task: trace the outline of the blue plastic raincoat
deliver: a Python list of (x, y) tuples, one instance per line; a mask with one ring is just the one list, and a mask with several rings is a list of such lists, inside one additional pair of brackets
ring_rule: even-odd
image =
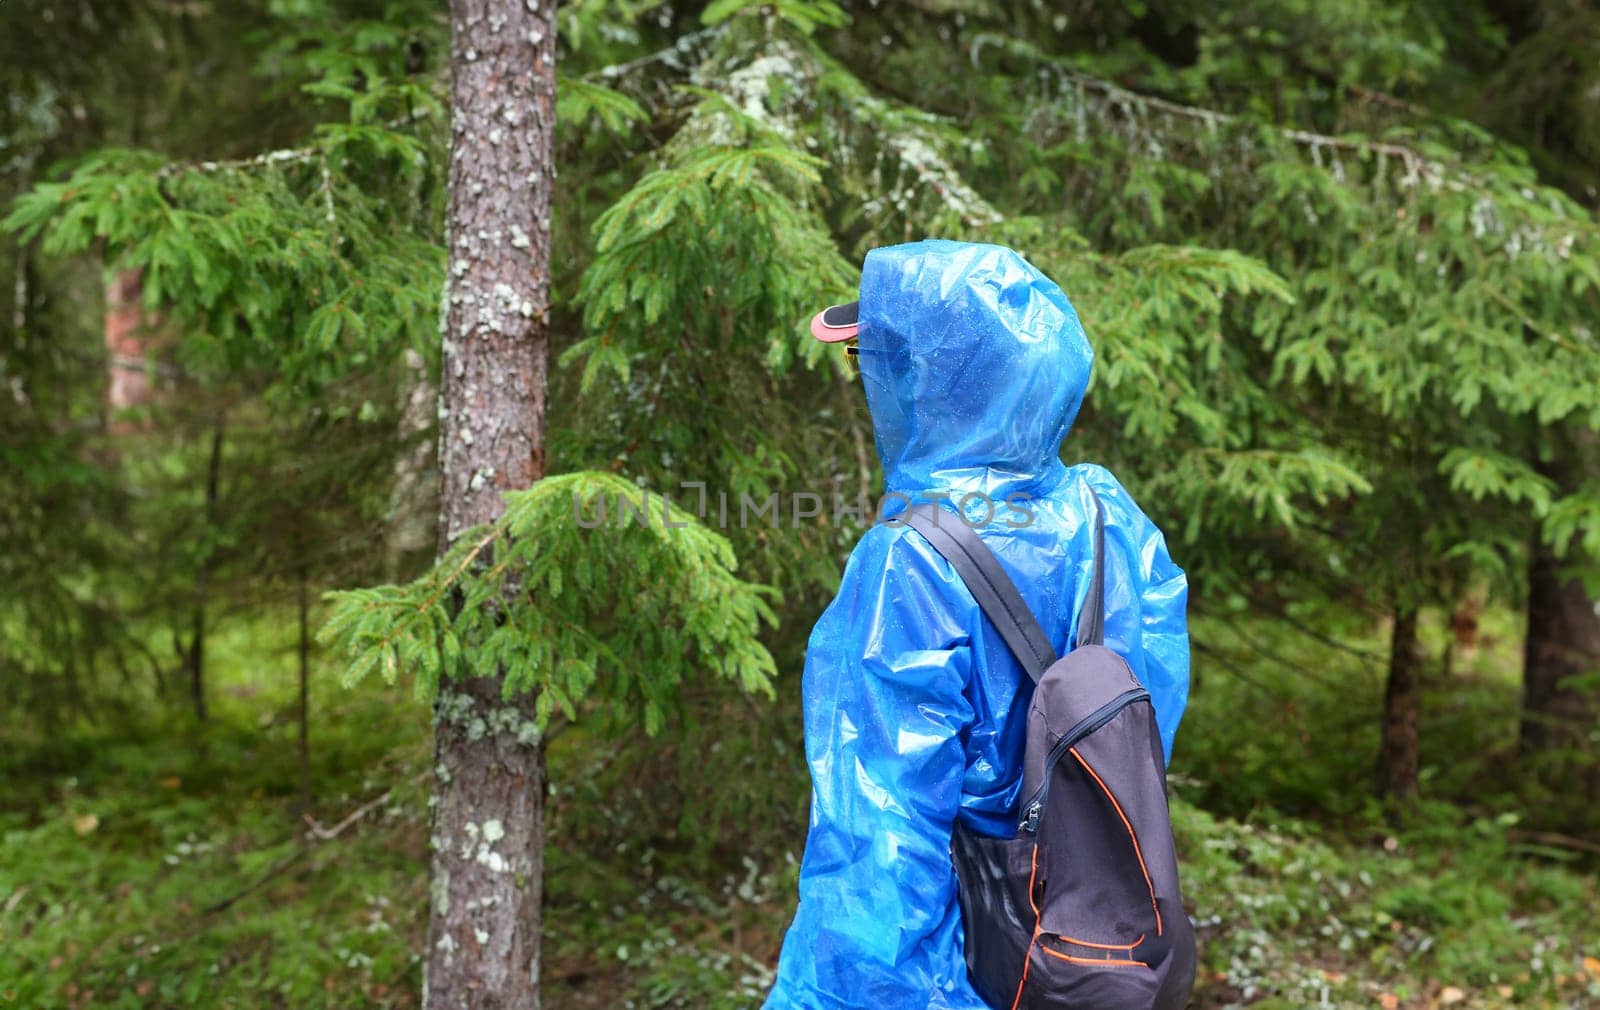
[[(909, 527), (879, 524), (864, 535), (847, 563), (840, 588), (809, 640), (803, 683), (806, 752), (813, 783), (811, 825), (801, 868), (799, 908), (784, 941), (776, 983), (765, 1010), (986, 1010), (966, 978), (963, 932), (949, 847), (956, 818), (992, 836), (1014, 832), (1030, 681), (947, 562)], [(993, 502), (995, 520), (980, 528), (1060, 652), (1066, 652), (1090, 573), (1095, 493), (1107, 516), (1106, 644), (1126, 658), (1150, 692), (1167, 756), (1187, 699), (1186, 579), (1170, 558), (1162, 535), (1108, 471), (1096, 465), (1063, 466), (1058, 453), (1086, 390), (1094, 353), (1065, 294), (1015, 251), (990, 245), (926, 241), (871, 251), (860, 285), (860, 365), (888, 491), (920, 500), (948, 494), (977, 522)]]

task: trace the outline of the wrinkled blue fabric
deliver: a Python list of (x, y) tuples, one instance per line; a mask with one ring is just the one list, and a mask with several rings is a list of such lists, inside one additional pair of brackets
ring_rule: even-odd
[[(1030, 681), (948, 563), (909, 527), (879, 524), (868, 531), (850, 555), (838, 593), (809, 639), (803, 682), (806, 754), (813, 782), (811, 825), (801, 866), (798, 911), (786, 936), (767, 1010), (985, 1010), (967, 978), (950, 843), (956, 818), (991, 836), (1014, 833)], [(1162, 535), (1108, 471), (1096, 465), (1064, 466), (1059, 452), (1087, 387), (1094, 354), (1066, 295), (1015, 251), (990, 245), (926, 241), (871, 251), (865, 261), (860, 289), (860, 365), (887, 491), (915, 500), (943, 499), (979, 523), (979, 533), (996, 553), (1060, 653), (1067, 651), (1092, 568), (1094, 494), (1103, 502), (1107, 521), (1106, 644), (1125, 657), (1150, 692), (1167, 756), (1187, 699), (1186, 576), (1170, 559)]]

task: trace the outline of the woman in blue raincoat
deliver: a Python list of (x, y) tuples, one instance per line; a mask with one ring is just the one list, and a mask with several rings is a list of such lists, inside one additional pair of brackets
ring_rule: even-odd
[[(987, 1010), (967, 979), (962, 925), (949, 849), (955, 821), (995, 837), (1014, 833), (1030, 681), (949, 564), (910, 526), (879, 523), (865, 534), (849, 558), (838, 593), (810, 636), (803, 680), (806, 754), (813, 784), (810, 827), (801, 868), (799, 908), (785, 939), (768, 1010)], [(1094, 355), (1073, 308), (1061, 289), (1013, 250), (997, 246), (932, 240), (874, 250), (865, 259), (854, 326), (825, 312), (812, 327), (823, 340), (854, 338), (889, 500), (958, 502), (1016, 583), (1059, 654), (1065, 654), (1089, 581), (1095, 495), (1106, 513), (1106, 645), (1125, 657), (1151, 695), (1167, 757), (1187, 700), (1186, 576), (1170, 559), (1162, 535), (1108, 471), (1095, 465), (1064, 466), (1059, 450), (1086, 391)]]

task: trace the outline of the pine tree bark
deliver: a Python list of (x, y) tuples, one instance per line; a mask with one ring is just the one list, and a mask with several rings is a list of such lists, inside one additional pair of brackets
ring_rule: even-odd
[[(1519, 744), (1522, 756), (1540, 758), (1539, 770), (1550, 786), (1570, 801), (1565, 810), (1555, 811), (1552, 823), (1584, 831), (1600, 819), (1593, 811), (1600, 802), (1600, 750), (1595, 737), (1600, 721), (1600, 685), (1572, 683), (1574, 678), (1600, 673), (1600, 601), (1592, 598), (1579, 578), (1563, 578), (1563, 570), (1580, 558), (1557, 558), (1537, 536), (1530, 549), (1526, 636), (1524, 646), (1524, 692)], [(1566, 491), (1580, 487), (1600, 462), (1600, 436), (1573, 425), (1562, 431), (1551, 457), (1539, 470)]]
[(1591, 812), (1600, 801), (1600, 757), (1592, 737), (1600, 720), (1600, 689), (1565, 683), (1570, 678), (1600, 673), (1600, 614), (1580, 579), (1562, 577), (1563, 564), (1541, 544), (1534, 549), (1529, 572), (1528, 623), (1524, 656), (1524, 696), (1519, 748), (1524, 756), (1545, 758), (1540, 770), (1560, 795), (1574, 801), (1554, 819), (1561, 826), (1585, 827), (1587, 823), (1600, 823), (1600, 817)]
[[(443, 338), (439, 458), (441, 463), (440, 550), (465, 530), (499, 516), (504, 491), (529, 486), (542, 475), (546, 376), (546, 319), (555, 96), (554, 0), (451, 0), (452, 130), (450, 174), (447, 301)], [(485, 668), (476, 676), (443, 684), (435, 708), (436, 773), (432, 838), (431, 904), (424, 979), (425, 1010), (537, 1010), (545, 764), (531, 697), (503, 700), (498, 669)]]
[(1420, 758), (1420, 729), (1422, 702), (1422, 657), (1418, 635), (1418, 608), (1408, 605), (1396, 608), (1384, 704), (1376, 786), (1379, 795), (1404, 804), (1417, 798)]

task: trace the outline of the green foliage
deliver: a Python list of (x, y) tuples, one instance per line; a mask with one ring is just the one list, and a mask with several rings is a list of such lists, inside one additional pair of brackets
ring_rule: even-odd
[(820, 27), (842, 27), (850, 20), (835, 0), (712, 0), (701, 14), (701, 21), (707, 25), (717, 25), (739, 15), (750, 13), (770, 13), (787, 22), (801, 32), (808, 35)]
[[(1554, 503), (1545, 519), (1544, 527), (1547, 536), (1557, 551), (1588, 557), (1600, 556), (1600, 485), (1590, 481), (1579, 490)], [(1600, 576), (1585, 570), (1586, 575), (1594, 585), (1600, 585)]]
[[(567, 394), (557, 398), (551, 447), (564, 468), (609, 469), (659, 493), (695, 484), (710, 502), (747, 493), (758, 500), (796, 485), (816, 493), (870, 494), (869, 431), (844, 376), (843, 358), (830, 362), (822, 375), (797, 363), (817, 364), (824, 350), (806, 337), (804, 323), (819, 305), (848, 299), (858, 273), (841, 255), (820, 209), (828, 194), (819, 174), (824, 165), (790, 117), (790, 103), (804, 100), (787, 77), (809, 59), (811, 42), (781, 27), (774, 43), (756, 20), (738, 18), (707, 44), (704, 62), (672, 95), (682, 106), (669, 124), (673, 131), (644, 173), (623, 175), (582, 233), (583, 271), (574, 274), (572, 334), (559, 356)], [(766, 524), (740, 525), (724, 531), (751, 578), (777, 587), (792, 607), (833, 587), (838, 575), (838, 558), (853, 538), (853, 529), (809, 523), (778, 534)], [(783, 668), (791, 668), (805, 629), (786, 625), (771, 644)]]
[(116, 680), (145, 679), (152, 664), (141, 644), (118, 618), (116, 602), (103, 592), (103, 572), (118, 570), (130, 557), (129, 543), (107, 519), (127, 507), (127, 494), (93, 458), (97, 439), (82, 427), (60, 424), (57, 418), (81, 416), (82, 402), (74, 395), (89, 371), (64, 342), (47, 339), (71, 327), (69, 305), (38, 312), (28, 335), (0, 326), (0, 469), (8, 477), (0, 502), (0, 579), (8, 589), (0, 600), (0, 704), (54, 727), (90, 712)]
[(582, 122), (592, 118), (605, 128), (614, 132), (623, 132), (631, 125), (648, 119), (647, 114), (641, 105), (625, 94), (586, 80), (567, 77), (563, 77), (558, 81), (557, 121)]
[[(1218, 535), (1239, 536), (1266, 518), (1286, 528), (1274, 554), (1298, 575), (1309, 558), (1335, 557), (1329, 539), (1405, 545), (1401, 551), (1377, 550), (1320, 575), (1426, 600), (1446, 599), (1477, 572), (1505, 585), (1516, 581), (1524, 545), (1515, 530), (1547, 520), (1559, 495), (1589, 492), (1540, 484), (1536, 426), (1561, 422), (1594, 428), (1600, 353), (1592, 328), (1600, 247), (1593, 217), (1566, 196), (1535, 181), (1522, 154), (1459, 122), (1384, 129), (1383, 136), (1323, 135), (1272, 125), (1261, 109), (1216, 112), (1131, 93), (1017, 38), (989, 30), (981, 50), (996, 71), (1014, 71), (995, 117), (973, 121), (989, 135), (1000, 173), (1031, 180), (1013, 199), (1023, 211), (1040, 205), (1031, 194), (1073, 193), (1077, 210), (1062, 221), (1096, 248), (1116, 250), (1177, 238), (1248, 255), (1281, 278), (1289, 298), (1252, 302), (1249, 313), (1225, 310), (1212, 331), (1214, 345), (1155, 362), (1137, 393), (1155, 408), (1140, 429), (1140, 458), (1160, 460), (1160, 473), (1145, 475), (1137, 458), (1127, 465), (1137, 489), (1158, 488), (1201, 555), (1195, 568), (1256, 566), (1263, 555), (1214, 550)], [(1201, 32), (1231, 36), (1218, 22), (1277, 17), (1260, 8), (1197, 15)], [(1191, 397), (1181, 376), (1220, 354), (1221, 363)], [(1228, 441), (1202, 440), (1195, 459), (1189, 419), (1201, 419)], [(1204, 55), (1184, 74), (1227, 89)], [(1172, 324), (1157, 316), (1139, 321), (1151, 343)], [(1185, 299), (1168, 294), (1160, 312), (1181, 318)], [(1223, 465), (1222, 449), (1244, 453), (1250, 469)], [(1142, 309), (1151, 301), (1132, 291), (1127, 303)], [(1097, 305), (1084, 297), (1093, 334)], [(1115, 406), (1139, 416), (1139, 402)]]
[[(442, 21), (417, 5), (389, 4), (381, 21), (351, 19), (346, 5), (309, 0), (286, 7), (173, 15), (105, 5), (67, 48), (113, 33), (117, 64), (134, 52), (150, 58), (143, 83), (127, 88), (174, 112), (156, 120), (125, 104), (120, 76), (107, 74), (71, 86), (70, 104), (116, 120), (91, 129), (92, 151), (69, 114), (42, 130), (48, 111), (69, 102), (53, 83), (77, 71), (47, 57), (31, 87), (41, 130), (0, 128), (29, 167), (0, 184), (6, 244), (7, 306), (0, 320), (6, 462), (20, 475), (0, 510), (8, 580), (19, 589), (0, 605), (0, 657), (6, 696), (50, 720), (64, 711), (99, 719), (130, 706), (104, 706), (104, 695), (143, 694), (176, 701), (175, 680), (192, 657), (202, 673), (205, 630), (237, 611), (295, 594), (299, 585), (375, 578), (385, 559), (357, 529), (384, 521), (396, 457), (419, 433), (396, 430), (406, 398), (395, 393), (435, 356), (433, 335), (443, 258), (431, 240), (440, 216), (441, 177), (430, 167), (443, 105), (427, 85), (426, 49), (437, 44)], [(135, 286), (144, 304), (135, 328), (116, 337), (103, 313), (104, 277)], [(115, 409), (106, 386), (136, 368), (149, 392), (134, 409)], [(229, 58), (191, 67), (189, 46), (208, 48), (224, 35)], [(285, 126), (305, 147), (273, 147)], [(229, 159), (237, 132), (248, 155)], [(401, 361), (406, 350), (422, 354), (420, 368)], [(29, 26), (49, 35), (50, 17)]]
[(771, 693), (772, 658), (757, 637), (761, 624), (775, 622), (770, 589), (738, 580), (730, 544), (683, 509), (607, 473), (577, 473), (545, 478), (526, 491), (507, 493), (505, 513), (490, 527), (467, 530), (427, 574), (408, 584), (332, 593), (335, 608), (319, 637), (343, 651), (349, 662), (344, 681), (352, 684), (378, 669), (391, 684), (403, 669), (415, 677), (418, 696), (430, 697), (450, 678), (498, 673), (506, 696), (535, 691), (541, 726), (558, 713), (575, 719), (578, 706), (593, 699), (631, 716), (637, 712), (649, 734), (659, 733), (684, 681), (702, 674), (735, 682), (746, 691)]
[(89, 159), (62, 182), (42, 184), (21, 198), (1, 226), (18, 232), (24, 243), (38, 237), (47, 255), (71, 255), (99, 245), (112, 262), (142, 271), (145, 305), (173, 315), (187, 338), (179, 348), (180, 359), (191, 369), (218, 377), (276, 375), (291, 390), (310, 397), (350, 372), (394, 361), (407, 345), (431, 352), (433, 307), (442, 284), (442, 253), (416, 226), (432, 213), (427, 206), (404, 199), (379, 204), (356, 196), (374, 177), (351, 173), (359, 164), (402, 192), (415, 194), (424, 180), (422, 151), (413, 137), (383, 128), (353, 125), (326, 128), (321, 145), (241, 164), (169, 169), (148, 155), (116, 151)]
[[(1600, 587), (1600, 483), (1570, 462), (1565, 443), (1600, 426), (1600, 240), (1593, 217), (1595, 12), (1572, 0), (1506, 5), (927, 0), (916, 3), (582, 1), (562, 4), (552, 337), (551, 481), (511, 496), (512, 509), (413, 582), (342, 593), (326, 634), (355, 675), (413, 676), (423, 694), (466, 672), (505, 672), (507, 692), (538, 690), (543, 720), (598, 716), (551, 736), (551, 994), (661, 1008), (753, 1006), (789, 910), (806, 791), (793, 683), (805, 637), (857, 532), (845, 524), (662, 529), (659, 493), (875, 492), (870, 426), (839, 358), (803, 335), (817, 306), (849, 298), (866, 248), (931, 235), (1005, 242), (1023, 250), (1073, 297), (1099, 353), (1093, 387), (1065, 455), (1111, 465), (1167, 531), (1194, 587), (1197, 684), (1173, 772), (1186, 875), (1203, 929), (1207, 1005), (1369, 1006), (1383, 993), (1420, 1008), (1458, 984), (1472, 1007), (1575, 1006), (1600, 998), (1580, 959), (1595, 952), (1593, 867), (1517, 835), (1519, 813), (1557, 814), (1575, 793), (1504, 773), (1515, 753), (1520, 596), (1535, 535)], [(220, 728), (197, 740), (117, 740), (147, 707), (85, 705), (96, 693), (131, 700), (168, 681), (196, 598), (229, 615), (273, 606), (291, 586), (368, 583), (397, 459), (426, 487), (429, 424), (401, 421), (408, 386), (427, 402), (441, 282), (447, 28), (438, 4), (280, 0), (250, 10), (96, 4), (93, 18), (24, 19), (0, 46), (0, 189), (13, 242), (0, 251), (0, 464), (11, 477), (0, 521), (0, 702), (28, 715), (4, 776), (26, 810), (0, 823), (0, 943), (29, 969), (20, 1003), (412, 1005), (417, 926), (368, 898), (421, 908), (422, 832), (415, 816), (384, 812), (280, 878), (265, 873), (293, 851), (277, 644), (231, 642), (247, 617), (217, 631)], [(1367, 797), (1390, 607), (1421, 604), (1428, 677), (1423, 756), (1426, 803), (1405, 830), (1380, 831)], [(355, 805), (396, 780), (404, 809), (422, 809), (413, 775), (428, 764), (420, 711), (377, 704), (373, 685), (315, 695), (317, 781)], [(151, 368), (180, 376), (182, 395), (141, 412), (132, 438), (106, 432), (98, 269), (143, 264), (146, 297), (171, 330)], [(654, 523), (580, 528), (570, 494), (640, 497), (648, 487)], [(1488, 590), (1481, 654), (1445, 632), (1442, 605)], [(225, 431), (219, 504), (206, 517), (206, 447)], [(1570, 781), (1585, 757), (1547, 755)], [(104, 734), (83, 735), (82, 712), (107, 720)], [(228, 910), (194, 912), (255, 887)]]
[[(577, 296), (585, 307), (585, 324), (595, 336), (573, 345), (563, 360), (592, 355), (591, 361), (607, 361), (625, 382), (628, 365), (666, 325), (679, 329), (680, 337), (731, 354), (753, 345), (773, 368), (782, 368), (794, 356), (795, 323), (822, 298), (847, 290), (854, 272), (840, 259), (826, 231), (802, 202), (819, 182), (820, 160), (795, 149), (785, 138), (714, 93), (707, 93), (688, 129), (706, 134), (703, 144), (680, 143), (670, 164), (645, 176), (595, 222), (596, 258), (585, 274)], [(593, 380), (595, 364), (586, 367), (584, 387)], [(751, 324), (768, 320), (769, 330)]]
[(1442, 472), (1449, 477), (1452, 489), (1478, 500), (1491, 496), (1502, 498), (1514, 504), (1526, 502), (1535, 518), (1543, 518), (1550, 506), (1552, 494), (1556, 489), (1552, 481), (1537, 472), (1527, 462), (1488, 450), (1453, 449), (1439, 463)]

